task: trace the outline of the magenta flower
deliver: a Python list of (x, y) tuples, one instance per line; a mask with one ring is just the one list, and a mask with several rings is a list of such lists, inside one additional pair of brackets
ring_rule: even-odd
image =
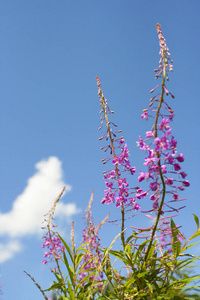
[(184, 182), (183, 180), (183, 186), (187, 187), (191, 186), (190, 185), (189, 181), (185, 180)]
[(166, 178), (166, 184), (170, 186), (173, 184), (173, 178)]
[(157, 182), (153, 182), (149, 184), (149, 188), (153, 191), (156, 191), (157, 189), (157, 185), (158, 187)]
[(139, 177), (138, 178), (139, 183), (140, 182), (144, 180), (145, 178), (145, 173), (144, 173), (140, 171), (139, 173), (140, 173)]
[(180, 174), (183, 179), (188, 175), (184, 172), (180, 172), (179, 174)]
[(43, 244), (42, 243), (42, 248), (47, 248), (48, 250), (49, 251), (45, 251), (44, 257), (50, 259), (47, 261), (48, 260), (43, 260), (43, 264), (47, 264), (46, 263), (51, 261), (54, 259), (55, 259), (59, 260), (61, 257), (64, 249), (64, 245), (62, 243), (60, 239), (55, 232), (51, 231), (51, 235), (49, 238), (49, 232), (43, 237), (45, 240)]
[(135, 192), (129, 186), (127, 179), (124, 175), (125, 172), (131, 175), (135, 174), (135, 167), (131, 166), (129, 158), (129, 151), (126, 143), (123, 137), (117, 137), (117, 134), (121, 132), (112, 130), (111, 125), (117, 128), (117, 125), (107, 120), (109, 115), (113, 113), (108, 106), (106, 98), (104, 97), (99, 78), (97, 76), (98, 93), (100, 100), (101, 109), (100, 113), (102, 114), (101, 121), (101, 125), (100, 129), (106, 126), (106, 133), (99, 140), (105, 139), (106, 141), (109, 140), (109, 144), (102, 148), (105, 152), (109, 149), (111, 156), (103, 159), (103, 163), (112, 162), (112, 169), (104, 172), (104, 176), (106, 187), (103, 198), (101, 203), (106, 204), (110, 204), (114, 203), (117, 207), (121, 207), (126, 204), (128, 207), (129, 205), (136, 210), (140, 209), (140, 207), (136, 202), (135, 198), (132, 195)]
[[(172, 213), (176, 212), (180, 209), (172, 207), (170, 202), (175, 202), (179, 201), (179, 192), (184, 190), (185, 187), (189, 187), (190, 183), (184, 178), (188, 175), (184, 172), (183, 173), (181, 164), (184, 160), (183, 153), (177, 154), (177, 141), (172, 134), (171, 122), (172, 122), (174, 115), (173, 111), (171, 108), (170, 100), (174, 98), (166, 86), (166, 82), (169, 78), (168, 73), (173, 70), (172, 62), (166, 42), (162, 34), (161, 28), (159, 24), (157, 24), (157, 29), (160, 46), (160, 54), (161, 56), (158, 68), (155, 70), (156, 74), (156, 79), (161, 79), (161, 84), (156, 85), (149, 93), (153, 93), (156, 89), (156, 95), (151, 98), (150, 101), (149, 108), (143, 110), (142, 119), (150, 119), (150, 117), (154, 120), (154, 124), (149, 127), (152, 129), (146, 132), (146, 139), (144, 139), (140, 136), (137, 144), (146, 154), (144, 164), (147, 168), (146, 172), (139, 171), (138, 181), (141, 182), (145, 179), (148, 183), (148, 189), (145, 191), (138, 189), (134, 198), (139, 199), (147, 195), (152, 202), (152, 208), (148, 211), (156, 211), (156, 217), (158, 221), (156, 226), (159, 224), (160, 231), (163, 225), (169, 224), (169, 217), (165, 213)], [(168, 102), (165, 101), (164, 96), (171, 96)], [(161, 88), (160, 92), (157, 90)]]
[(148, 114), (146, 110), (141, 116), (142, 119), (148, 119)]
[(178, 196), (179, 197), (177, 193), (174, 193), (173, 195), (173, 199), (176, 200), (178, 200)]
[(56, 206), (56, 204), (59, 200), (63, 193), (64, 193), (65, 187), (64, 187), (62, 191), (58, 197), (55, 201), (53, 206), (49, 212), (44, 216), (48, 216), (49, 217), (42, 222), (46, 222), (46, 226), (41, 228), (47, 230), (46, 234), (42, 237), (44, 241), (42, 245), (43, 250), (44, 248), (48, 251), (45, 251), (44, 256), (43, 264), (47, 264), (49, 262), (55, 261), (58, 267), (58, 260), (60, 260), (65, 249), (64, 245), (63, 245), (61, 240), (58, 236), (57, 232), (56, 232), (52, 229), (58, 226), (53, 224), (54, 217), (53, 216)]
[(159, 128), (159, 130), (165, 130), (170, 129), (169, 122), (171, 120), (163, 118), (161, 121)]
[(43, 260), (42, 263), (45, 264), (48, 262), (45, 260)]
[(180, 153), (176, 158), (179, 162), (183, 162), (184, 161), (184, 157), (182, 153)]
[(177, 171), (181, 170), (181, 166), (180, 165), (176, 163), (175, 165), (174, 163), (174, 170)]

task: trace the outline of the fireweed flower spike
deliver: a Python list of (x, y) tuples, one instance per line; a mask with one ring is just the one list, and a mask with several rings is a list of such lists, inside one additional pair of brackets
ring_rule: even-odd
[(101, 202), (103, 204), (110, 204), (114, 203), (116, 207), (120, 207), (122, 215), (122, 235), (121, 237), (123, 246), (125, 245), (124, 240), (124, 233), (125, 208), (137, 210), (140, 210), (140, 206), (137, 202), (137, 199), (141, 199), (145, 197), (147, 193), (138, 187), (133, 189), (129, 188), (129, 184), (127, 180), (124, 175), (124, 172), (127, 172), (132, 175), (135, 173), (135, 167), (131, 167), (129, 159), (129, 153), (127, 145), (125, 142), (123, 137), (116, 137), (122, 130), (115, 131), (111, 128), (118, 126), (112, 122), (108, 121), (108, 115), (115, 112), (111, 111), (107, 103), (107, 99), (104, 97), (100, 81), (98, 77), (96, 77), (98, 88), (98, 94), (100, 99), (101, 111), (100, 109), (101, 119), (101, 125), (99, 129), (101, 129), (106, 125), (106, 131), (102, 137), (98, 139), (101, 140), (105, 139), (109, 143), (106, 146), (101, 148), (105, 153), (108, 149), (110, 152), (110, 156), (102, 160), (104, 164), (111, 161), (113, 168), (109, 170), (104, 172), (104, 176), (106, 187), (104, 197)]
[[(103, 222), (96, 226), (94, 225), (92, 216), (91, 207), (93, 200), (93, 192), (87, 208), (86, 209), (85, 217), (86, 221), (86, 229), (83, 230), (83, 238), (82, 243), (86, 243), (86, 250), (87, 250), (84, 254), (83, 258), (83, 262), (80, 266), (80, 268), (84, 265), (82, 272), (79, 273), (79, 278), (81, 282), (86, 276), (91, 275), (90, 280), (100, 283), (96, 286), (100, 289), (100, 292), (103, 285), (100, 281), (101, 281), (103, 277), (103, 273), (99, 271), (100, 272), (97, 271), (100, 266), (102, 261), (103, 255), (100, 250), (100, 240), (98, 237), (98, 233), (100, 228), (106, 220), (108, 216), (107, 217)], [(93, 267), (96, 271), (97, 276), (94, 276), (94, 272), (90, 272)], [(84, 286), (86, 283), (83, 281), (81, 285)]]
[[(180, 208), (176, 208), (171, 205), (176, 203), (181, 200), (186, 200), (180, 198), (179, 194), (183, 189), (191, 184), (184, 178), (188, 175), (184, 172), (183, 172), (180, 164), (184, 161), (183, 153), (177, 154), (177, 141), (172, 134), (172, 129), (170, 125), (173, 119), (174, 114), (172, 109), (165, 100), (164, 97), (170, 95), (173, 100), (174, 96), (170, 93), (166, 86), (166, 80), (169, 80), (168, 73), (173, 70), (173, 62), (170, 57), (170, 54), (161, 30), (161, 27), (158, 23), (156, 27), (158, 35), (160, 47), (160, 51), (159, 53), (161, 56), (158, 68), (155, 69), (156, 75), (156, 79), (161, 78), (162, 82), (149, 92), (152, 93), (160, 87), (161, 87), (161, 92), (157, 92), (150, 100), (149, 108), (143, 110), (142, 119), (148, 119), (148, 117), (152, 117), (155, 121), (151, 131), (146, 131), (146, 139), (142, 139), (140, 135), (138, 144), (141, 150), (147, 153), (144, 164), (148, 169), (147, 173), (140, 172), (138, 179), (139, 183), (144, 180), (149, 181), (149, 188), (146, 194), (148, 193), (149, 197), (153, 202), (151, 212), (156, 212), (157, 214), (155, 224), (152, 231), (151, 240), (148, 249), (150, 248), (160, 221), (159, 229), (161, 230), (160, 236), (163, 241), (162, 225), (165, 229), (169, 223), (166, 219), (166, 213), (177, 213)], [(168, 201), (166, 201), (166, 196), (168, 196)], [(147, 257), (149, 249), (147, 251), (146, 255)]]
[(61, 241), (57, 234), (53, 229), (57, 226), (53, 224), (54, 217), (53, 216), (56, 206), (57, 203), (63, 194), (65, 189), (65, 186), (62, 191), (55, 201), (53, 206), (51, 209), (45, 216), (48, 216), (48, 218), (43, 220), (43, 224), (45, 221), (46, 225), (47, 226), (42, 227), (42, 229), (47, 229), (47, 233), (42, 238), (44, 239), (44, 243), (42, 244), (42, 248), (47, 248), (47, 252), (46, 250), (44, 256), (43, 264), (45, 264), (54, 260), (55, 260), (57, 267), (52, 269), (52, 272), (57, 272), (58, 270), (61, 275), (60, 268), (58, 262), (58, 261), (61, 257), (64, 249), (64, 246)]

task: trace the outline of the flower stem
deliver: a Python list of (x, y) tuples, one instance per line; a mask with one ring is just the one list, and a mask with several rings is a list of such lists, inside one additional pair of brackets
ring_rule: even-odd
[[(108, 133), (111, 144), (110, 146), (111, 146), (113, 157), (114, 158), (116, 157), (114, 145), (113, 141), (114, 139), (112, 137), (108, 119), (108, 114), (106, 108), (105, 103), (106, 102), (102, 101), (102, 106), (104, 111), (105, 119), (106, 119), (107, 133)], [(125, 204), (121, 203), (121, 214), (122, 218), (121, 229), (121, 239), (123, 248), (125, 248), (125, 239), (124, 232), (125, 226), (124, 228), (125, 218), (124, 205)], [(117, 176), (118, 181), (119, 179), (119, 172), (116, 163), (115, 167), (115, 171)]]
[[(164, 178), (162, 173), (160, 159), (160, 155), (159, 151), (156, 151), (156, 155), (158, 159), (159, 173), (163, 188), (162, 194), (162, 198), (158, 211), (156, 219), (152, 232), (149, 244), (145, 255), (144, 262), (146, 262), (147, 258), (153, 242), (154, 238), (158, 225), (162, 211), (162, 209), (164, 202), (166, 192), (166, 188)], [(162, 86), (162, 90), (158, 108), (157, 110), (154, 128), (155, 128), (155, 139), (158, 135), (158, 119), (163, 101), (164, 99), (164, 93), (166, 74), (165, 53), (165, 50), (163, 53), (163, 73)]]

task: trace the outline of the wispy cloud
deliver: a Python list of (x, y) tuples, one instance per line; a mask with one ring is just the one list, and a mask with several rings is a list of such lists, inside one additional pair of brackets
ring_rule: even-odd
[[(60, 193), (65, 184), (67, 193), (71, 190), (71, 186), (64, 183), (62, 167), (60, 160), (56, 157), (50, 157), (46, 160), (42, 160), (35, 165), (37, 171), (33, 176), (28, 179), (27, 184), (23, 192), (18, 196), (16, 198), (13, 203), (12, 208), (8, 213), (0, 213), (0, 236), (5, 236), (9, 237), (10, 241), (7, 245), (0, 245), (0, 253), (1, 261), (5, 256), (5, 260), (11, 258), (15, 252), (19, 251), (20, 249), (19, 239), (24, 236), (41, 233), (41, 224), (44, 214), (47, 213), (52, 206), (55, 200)], [(64, 216), (69, 219), (74, 215), (80, 212), (75, 203), (63, 203), (61, 199), (57, 206), (56, 215), (57, 217), (65, 215)], [(5, 249), (9, 249), (7, 256), (5, 255), (6, 251)]]
[(2, 263), (8, 260), (13, 257), (16, 253), (20, 251), (22, 247), (21, 246), (20, 242), (17, 240), (13, 240), (5, 244), (0, 244), (0, 263)]

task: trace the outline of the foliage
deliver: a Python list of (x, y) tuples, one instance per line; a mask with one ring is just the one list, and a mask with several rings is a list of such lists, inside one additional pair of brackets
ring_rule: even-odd
[[(150, 100), (149, 108), (144, 109), (141, 117), (145, 120), (152, 119), (154, 123), (150, 131), (146, 131), (146, 138), (139, 137), (138, 145), (146, 155), (144, 164), (147, 168), (147, 172), (139, 171), (138, 180), (139, 184), (145, 180), (149, 186), (144, 191), (140, 186), (130, 187), (126, 174), (133, 176), (136, 172), (136, 168), (131, 166), (128, 147), (123, 136), (119, 136), (122, 130), (116, 130), (117, 125), (108, 119), (115, 113), (109, 108), (107, 100), (104, 96), (99, 78), (97, 77), (98, 92), (101, 108), (101, 129), (107, 128), (100, 140), (106, 141), (106, 145), (101, 148), (105, 152), (109, 151), (111, 155), (103, 159), (103, 163), (112, 165), (104, 174), (106, 189), (101, 204), (114, 204), (121, 212), (121, 230), (107, 249), (100, 244), (98, 233), (100, 229), (107, 220), (108, 215), (99, 225), (95, 226), (92, 217), (91, 207), (93, 199), (93, 192), (85, 213), (86, 227), (83, 231), (83, 240), (80, 246), (76, 247), (74, 239), (74, 222), (72, 222), (71, 233), (71, 244), (67, 244), (58, 232), (54, 232), (53, 216), (56, 205), (63, 193), (64, 189), (56, 200), (45, 221), (47, 230), (43, 247), (48, 249), (45, 253), (44, 265), (51, 261), (55, 261), (56, 267), (50, 270), (56, 275), (52, 286), (43, 291), (37, 283), (46, 300), (45, 291), (55, 291), (54, 295), (58, 300), (93, 299), (117, 299), (121, 300), (140, 299), (148, 300), (153, 299), (198, 299), (199, 286), (198, 282), (200, 275), (193, 275), (192, 271), (197, 258), (186, 251), (193, 246), (198, 242), (189, 243), (200, 235), (199, 220), (197, 216), (193, 215), (198, 229), (190, 238), (186, 240), (178, 225), (174, 222), (174, 218), (184, 206), (178, 207), (179, 203), (185, 199), (180, 197), (180, 193), (191, 184), (185, 179), (187, 175), (182, 169), (181, 163), (185, 160), (182, 153), (177, 154), (177, 141), (172, 134), (171, 122), (174, 116), (174, 111), (165, 99), (168, 95), (172, 101), (175, 96), (166, 88), (166, 83), (169, 79), (169, 72), (173, 70), (172, 60), (159, 24), (156, 25), (160, 47), (160, 55), (159, 66), (155, 70), (157, 79), (161, 79), (161, 83), (151, 90), (150, 93), (157, 92)], [(152, 225), (148, 228), (140, 228), (132, 227), (132, 232), (127, 238), (125, 234), (125, 222), (130, 214), (132, 218), (135, 212), (141, 210), (140, 200), (148, 196), (151, 207), (145, 212), (152, 221)], [(122, 249), (118, 250), (113, 249), (117, 238), (121, 239)], [(113, 260), (118, 260), (122, 268), (118, 270), (114, 265)]]

